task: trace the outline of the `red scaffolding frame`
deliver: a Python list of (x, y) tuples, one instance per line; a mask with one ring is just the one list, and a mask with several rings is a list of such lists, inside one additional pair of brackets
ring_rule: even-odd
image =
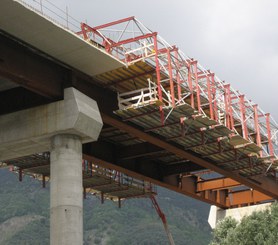
[[(274, 119), (249, 100), (242, 94), (231, 87), (231, 85), (222, 81), (211, 72), (203, 68), (198, 61), (188, 57), (179, 49), (174, 45), (168, 44), (157, 32), (153, 32), (146, 27), (138, 20), (133, 16), (94, 27), (91, 27), (87, 24), (81, 22), (81, 30), (77, 34), (92, 43), (97, 43), (105, 48), (107, 52), (123, 62), (128, 66), (141, 61), (145, 62), (154, 67), (155, 73), (154, 82), (155, 80), (158, 99), (162, 104), (159, 108), (161, 125), (167, 125), (167, 119), (172, 111), (178, 106), (182, 104), (187, 103), (199, 114), (207, 117), (226, 127), (231, 131), (231, 135), (239, 135), (249, 142), (255, 143), (261, 149), (260, 156), (273, 156), (277, 147), (276, 138), (278, 127)], [(171, 111), (166, 116), (166, 108), (170, 107)], [(164, 92), (169, 88), (168, 93)], [(167, 78), (162, 79), (162, 76)]]

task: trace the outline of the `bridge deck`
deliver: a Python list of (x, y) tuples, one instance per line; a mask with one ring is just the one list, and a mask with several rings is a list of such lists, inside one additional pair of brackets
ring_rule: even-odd
[[(23, 41), (32, 47), (34, 47), (51, 57), (73, 67), (77, 68), (81, 71), (91, 75), (95, 75), (101, 73), (124, 66), (124, 64), (113, 57), (104, 53), (101, 49), (97, 49), (81, 39), (76, 37), (73, 32), (66, 28), (61, 28), (59, 24), (53, 19), (46, 19), (43, 14), (36, 11), (31, 6), (19, 4), (25, 1), (17, 1), (3, 0), (1, 4), (0, 15), (1, 30), (2, 30), (14, 36)], [(100, 65), (95, 65), (97, 63)]]
[[(122, 172), (138, 179), (146, 180), (212, 204), (227, 208), (269, 201), (278, 198), (276, 143), (277, 126), (274, 120), (228, 84), (223, 82), (213, 73), (202, 68), (196, 60), (187, 57), (176, 47), (170, 45), (154, 32), (150, 31), (133, 17), (92, 28), (85, 24), (77, 34), (63, 27), (27, 6), (23, 6), (16, 1), (4, 0), (1, 10), (1, 43), (7, 48), (1, 52), (0, 75), (6, 81), (10, 81), (9, 85), (20, 84), (8, 90), (3, 89), (0, 97), (11, 102), (11, 108), (6, 110), (2, 104), (1, 114), (15, 110), (60, 99), (62, 88), (69, 85), (75, 87), (97, 101), (99, 105), (105, 125), (98, 142), (85, 145), (84, 152), (92, 163)], [(49, 177), (49, 165), (42, 159), (39, 164), (30, 162), (30, 155), (18, 161), (12, 160), (5, 162), (17, 167), (20, 173), (31, 173)], [(127, 27), (132, 21), (144, 33), (122, 31), (119, 38), (112, 39), (105, 35), (105, 27), (113, 28), (120, 24)], [(22, 94), (36, 99), (33, 103), (19, 106), (12, 100)], [(89, 180), (84, 174), (84, 187), (95, 181)], [(22, 70), (23, 60), (30, 65)], [(14, 19), (16, 15), (20, 20), (20, 25)], [(33, 70), (33, 63), (38, 68)], [(68, 79), (65, 84), (64, 77)], [(42, 85), (46, 82), (49, 86)], [(127, 36), (132, 33), (132, 37)]]

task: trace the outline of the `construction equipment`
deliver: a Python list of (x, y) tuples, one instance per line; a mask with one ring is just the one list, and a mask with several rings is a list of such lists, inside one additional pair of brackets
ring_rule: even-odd
[(151, 195), (150, 198), (154, 207), (155, 208), (157, 213), (161, 219), (166, 233), (168, 238), (169, 242), (170, 245), (175, 245), (173, 238), (168, 226), (165, 214), (162, 211), (154, 195)]

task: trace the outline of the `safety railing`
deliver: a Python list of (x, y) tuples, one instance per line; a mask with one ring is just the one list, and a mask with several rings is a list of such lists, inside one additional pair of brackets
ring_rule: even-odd
[[(220, 79), (212, 72), (202, 67), (198, 61), (187, 56), (179, 49), (175, 46), (170, 44), (157, 33), (152, 31), (141, 23), (137, 18), (131, 17), (94, 27), (91, 27), (85, 23), (81, 23), (70, 15), (67, 7), (64, 9), (58, 7), (48, 0), (15, 0), (18, 2), (77, 34), (98, 48), (103, 49), (123, 62), (128, 66), (140, 61), (145, 62), (154, 67), (156, 71), (156, 76), (154, 81), (157, 85), (157, 94), (158, 98), (162, 103), (170, 99), (173, 108), (179, 105), (181, 101), (185, 101), (200, 113), (214, 120), (230, 129), (236, 134), (240, 135), (247, 140), (255, 143), (262, 148), (262, 156), (272, 156), (277, 155), (278, 151), (277, 132), (278, 134), (278, 125), (274, 119), (269, 113), (265, 113), (260, 107), (250, 100), (244, 95)], [(164, 84), (170, 85), (170, 91), (166, 93), (163, 92)], [(165, 123), (165, 118), (161, 117), (162, 123)], [(204, 109), (208, 108), (207, 113)], [(161, 78), (162, 75), (167, 78)]]
[[(101, 38), (101, 44), (107, 52), (124, 62), (129, 66), (139, 61), (143, 61), (154, 67), (156, 71), (155, 81), (157, 85), (157, 97), (163, 103), (164, 100), (171, 101), (170, 105), (174, 108), (181, 102), (185, 101), (200, 113), (225, 126), (234, 132), (234, 134), (238, 134), (247, 140), (255, 143), (262, 148), (261, 156), (275, 155), (278, 149), (277, 142), (277, 138), (278, 126), (276, 122), (268, 113), (264, 113), (259, 106), (249, 100), (242, 94), (220, 79), (212, 72), (203, 68), (198, 61), (187, 56), (179, 49), (175, 46), (168, 43), (160, 36), (146, 27), (138, 20), (134, 16), (95, 27), (91, 27), (84, 23), (81, 24), (81, 31), (77, 33), (87, 39), (89, 34), (94, 42), (98, 40), (93, 37)], [(171, 89), (168, 94), (163, 92), (164, 84)], [(139, 91), (130, 91), (130, 93), (136, 93)], [(161, 123), (165, 123), (164, 119)]]
[(69, 9), (67, 6), (63, 9), (59, 7), (55, 4), (53, 2), (55, 1), (43, 0), (14, 0), (20, 3), (26, 7), (32, 10), (56, 23), (64, 28), (65, 28), (74, 32), (79, 31), (80, 29), (80, 21), (76, 19), (69, 14)]

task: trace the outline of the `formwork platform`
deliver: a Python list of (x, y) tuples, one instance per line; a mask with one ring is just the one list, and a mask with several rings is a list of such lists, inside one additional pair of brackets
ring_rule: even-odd
[[(126, 63), (126, 67), (100, 74), (95, 77), (99, 84), (118, 93), (119, 109), (113, 112), (124, 121), (137, 125), (146, 132), (156, 135), (166, 141), (179, 146), (186, 151), (195, 153), (199, 156), (210, 161), (215, 165), (223, 169), (248, 178), (264, 175), (268, 178), (277, 180), (277, 143), (276, 136), (278, 127), (276, 122), (268, 113), (264, 113), (256, 104), (252, 102), (239, 92), (233, 89), (230, 84), (223, 82), (212, 72), (203, 68), (197, 60), (187, 57), (175, 46), (169, 44), (155, 32), (150, 30), (134, 17), (131, 17), (95, 27), (91, 27), (84, 23), (81, 24), (81, 31), (77, 33), (86, 40), (101, 43), (106, 52)], [(171, 158), (160, 157), (156, 158), (166, 164)], [(113, 32), (116, 38), (111, 38)], [(117, 29), (122, 31), (112, 32)], [(231, 193), (234, 188), (230, 188)], [(133, 29), (129, 29), (131, 25)]]
[[(118, 171), (102, 167), (83, 158), (82, 166), (83, 174), (83, 180), (84, 196), (88, 193), (101, 197), (102, 202), (106, 199), (114, 201), (120, 201), (125, 199), (134, 198), (149, 197), (152, 195), (156, 195), (156, 187), (148, 181), (139, 180), (131, 177)], [(2, 164), (3, 167), (10, 166), (11, 171), (18, 173), (19, 181), (22, 181), (24, 175), (29, 176), (42, 181), (44, 188), (46, 183), (50, 178), (50, 166), (49, 153), (44, 153), (42, 154), (36, 154), (9, 160)]]

